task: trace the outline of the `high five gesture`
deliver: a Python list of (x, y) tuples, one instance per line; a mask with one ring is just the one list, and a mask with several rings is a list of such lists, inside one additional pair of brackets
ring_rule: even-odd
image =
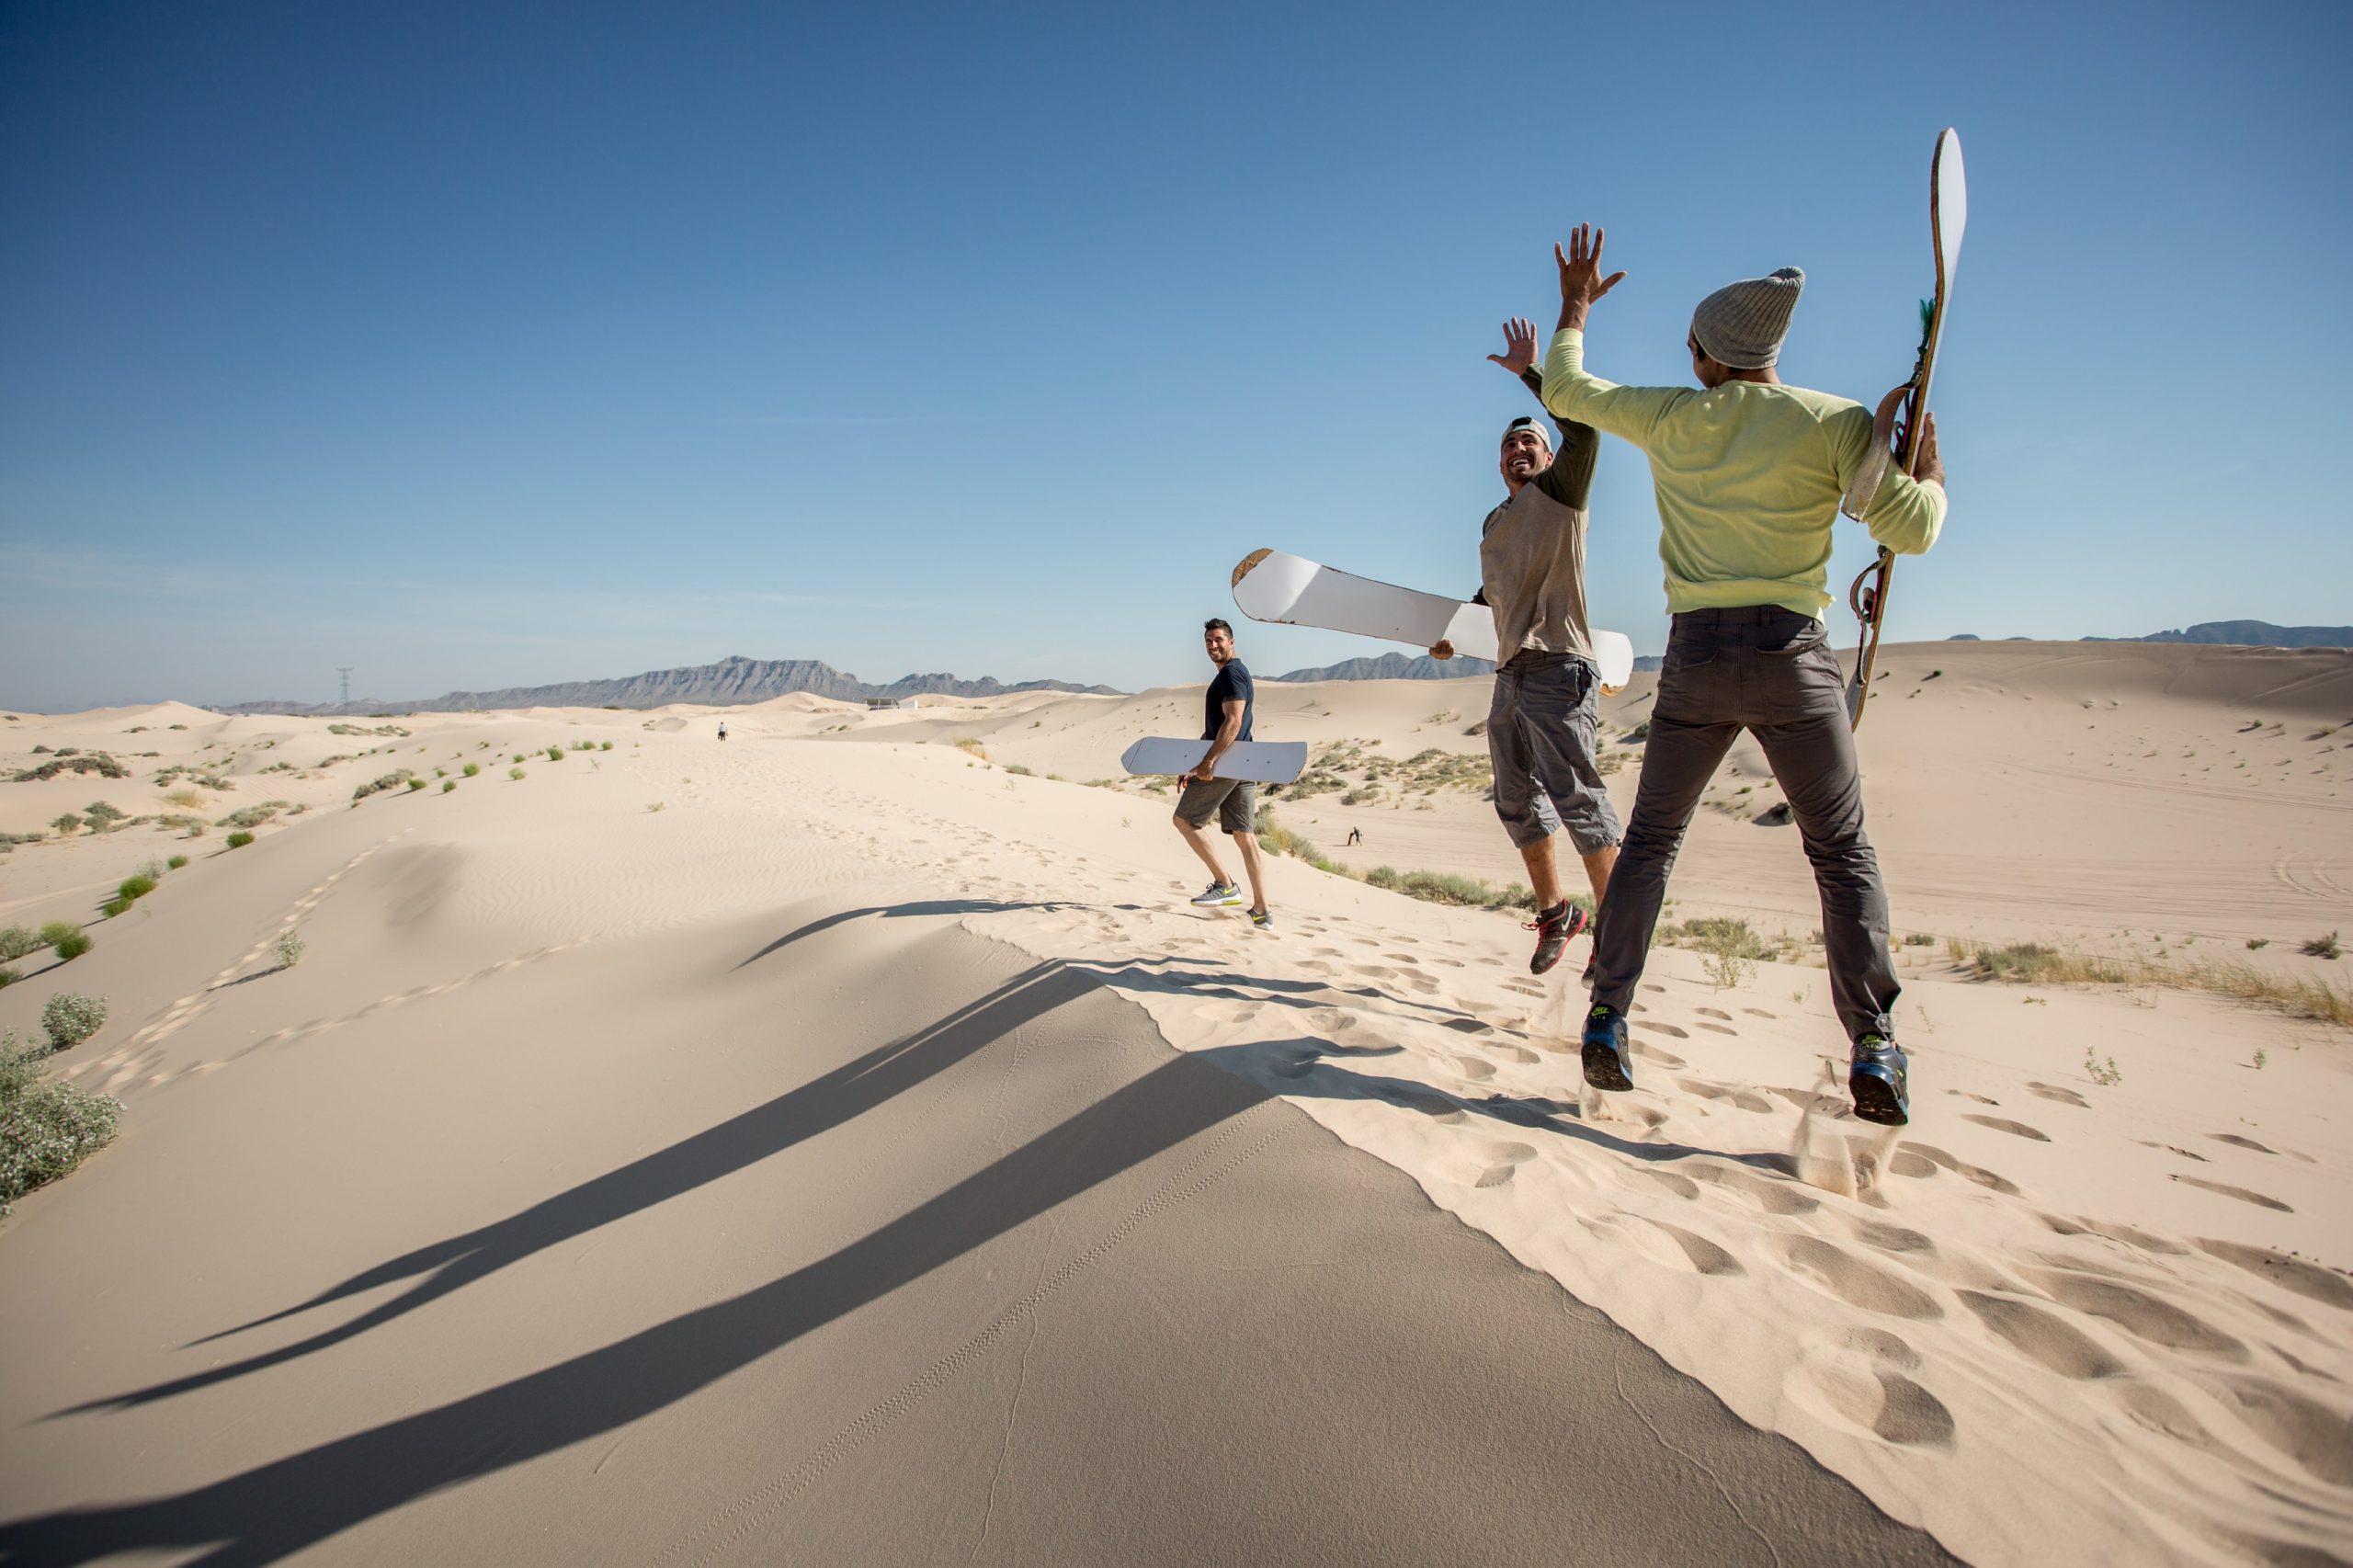
[(1582, 223), (1572, 233), (1565, 254), (1557, 243), (1555, 248), (1563, 305), (1556, 330), (1585, 328), (1591, 305), (1605, 296), (1628, 276), (1623, 270), (1605, 277), (1599, 272), (1606, 230)]

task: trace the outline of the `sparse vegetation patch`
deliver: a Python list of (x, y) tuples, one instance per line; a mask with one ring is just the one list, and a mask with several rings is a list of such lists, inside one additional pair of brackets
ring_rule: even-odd
[(39, 1062), (40, 1051), (19, 1048), (14, 1032), (0, 1035), (0, 1214), (6, 1214), (18, 1197), (65, 1175), (116, 1135), (120, 1104), (110, 1097), (91, 1096), (70, 1085), (44, 1081)]

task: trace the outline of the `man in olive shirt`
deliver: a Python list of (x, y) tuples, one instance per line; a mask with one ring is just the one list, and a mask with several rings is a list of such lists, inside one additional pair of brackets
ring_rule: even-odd
[[(1615, 386), (1583, 367), (1589, 310), (1626, 275), (1601, 275), (1602, 233), (1581, 226), (1558, 259), (1563, 310), (1542, 378), (1542, 398), (1557, 417), (1584, 419), (1638, 446), (1651, 461), (1672, 621), (1617, 889), (1599, 921), (1592, 1004), (1581, 1044), (1586, 1083), (1608, 1091), (1632, 1086), (1626, 1021), (1677, 849), (1710, 778), (1744, 728), (1757, 738), (1790, 804), (1818, 885), (1833, 1001), (1852, 1045), (1848, 1083), (1859, 1118), (1893, 1127), (1908, 1121), (1908, 1056), (1895, 1042), (1892, 1011), (1901, 989), (1889, 949), (1890, 907), (1875, 853), (1865, 833), (1860, 779), (1839, 664), (1822, 621), (1834, 525), (1879, 436), (1871, 411), (1849, 400), (1783, 383), (1775, 367), (1805, 278), (1797, 267), (1737, 281), (1706, 297), (1695, 311), (1686, 342), (1698, 388)], [(1897, 553), (1927, 551), (1948, 512), (1933, 415), (1920, 432), (1918, 478), (1891, 470), (1859, 508), (1871, 538)], [(1890, 420), (1904, 388), (1881, 405)]]
[[(1584, 909), (1568, 902), (1560, 884), (1553, 839), (1564, 830), (1584, 863), (1597, 907), (1606, 892), (1622, 831), (1596, 762), (1599, 678), (1584, 591), (1588, 500), (1599, 438), (1591, 426), (1565, 422), (1557, 453), (1542, 418), (1526, 415), (1510, 421), (1502, 437), (1498, 467), (1509, 494), (1483, 520), (1481, 549), (1482, 586), (1474, 600), (1493, 608), (1502, 663), (1495, 675), (1487, 730), (1497, 812), (1528, 869), (1538, 908), (1531, 973), (1548, 972), (1587, 921)], [(1533, 323), (1517, 320), (1506, 324), (1506, 354), (1490, 357), (1536, 389)], [(1449, 642), (1429, 650), (1442, 661), (1455, 653)]]

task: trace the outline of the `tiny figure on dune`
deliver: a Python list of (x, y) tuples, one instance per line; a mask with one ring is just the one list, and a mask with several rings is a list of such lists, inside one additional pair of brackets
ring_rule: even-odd
[[(1895, 1041), (1892, 1011), (1901, 990), (1889, 949), (1890, 905), (1868, 836), (1843, 676), (1823, 622), (1834, 520), (1873, 445), (1873, 412), (1856, 402), (1781, 383), (1775, 366), (1804, 280), (1794, 267), (1725, 286), (1699, 303), (1686, 342), (1699, 388), (1617, 386), (1585, 370), (1585, 333), (1591, 308), (1627, 275), (1600, 273), (1603, 232), (1580, 224), (1564, 251), (1555, 246), (1563, 308), (1542, 375), (1542, 399), (1554, 415), (1624, 437), (1647, 454), (1654, 483), (1671, 621), (1631, 822), (1597, 926), (1592, 1000), (1581, 1042), (1586, 1081), (1603, 1091), (1632, 1086), (1625, 1016), (1643, 973), (1671, 867), (1707, 784), (1743, 728), (1757, 737), (1798, 824), (1818, 885), (1834, 1004), (1851, 1043), (1847, 1085), (1859, 1118), (1890, 1127), (1908, 1122), (1908, 1057)], [(1871, 537), (1894, 553), (1924, 553), (1936, 540), (1948, 509), (1932, 414), (1924, 424), (1918, 479), (1891, 471), (1863, 517)]]
[(1355, 846), (1362, 844), (1363, 836), (1360, 830), (1352, 827), (1346, 841), (1347, 846)]
[(728, 737), (728, 731), (726, 722), (722, 720), (718, 723), (717, 734), (718, 740), (723, 743)]
[(1253, 740), (1254, 682), (1236, 654), (1232, 627), (1222, 619), (1211, 619), (1204, 624), (1204, 648), (1218, 670), (1206, 693), (1203, 738), (1211, 743), (1208, 752), (1184, 780), (1185, 787), (1172, 816), (1173, 824), (1213, 875), (1211, 886), (1190, 902), (1199, 907), (1233, 906), (1245, 903), (1239, 888), (1226, 872), (1212, 841), (1203, 832), (1212, 813), (1240, 851), (1251, 889), (1250, 918), (1256, 928), (1271, 928), (1261, 849), (1255, 834), (1255, 783), (1214, 777), (1215, 765), (1234, 744)]
[[(1561, 885), (1554, 840), (1565, 831), (1584, 865), (1597, 908), (1607, 892), (1622, 833), (1597, 762), (1600, 676), (1586, 605), (1585, 576), (1590, 489), (1600, 442), (1591, 426), (1565, 421), (1558, 449), (1541, 416), (1514, 418), (1502, 434), (1498, 466), (1508, 494), (1483, 523), (1480, 552), (1482, 585), (1472, 601), (1492, 608), (1501, 661), (1495, 675), (1486, 733), (1494, 775), (1495, 810), (1525, 864), (1537, 905), (1531, 973), (1549, 972), (1588, 920), (1584, 908), (1569, 902)], [(1506, 353), (1490, 358), (1536, 388), (1534, 324), (1517, 318), (1505, 325)], [(1428, 651), (1440, 661), (1455, 656), (1452, 642), (1441, 642)]]

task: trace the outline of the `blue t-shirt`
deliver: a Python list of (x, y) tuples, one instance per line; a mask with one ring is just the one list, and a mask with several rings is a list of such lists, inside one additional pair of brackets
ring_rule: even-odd
[(1207, 690), (1203, 740), (1214, 740), (1223, 723), (1223, 704), (1239, 699), (1245, 705), (1237, 742), (1247, 742), (1253, 739), (1254, 682), (1245, 666), (1237, 657), (1223, 665)]

